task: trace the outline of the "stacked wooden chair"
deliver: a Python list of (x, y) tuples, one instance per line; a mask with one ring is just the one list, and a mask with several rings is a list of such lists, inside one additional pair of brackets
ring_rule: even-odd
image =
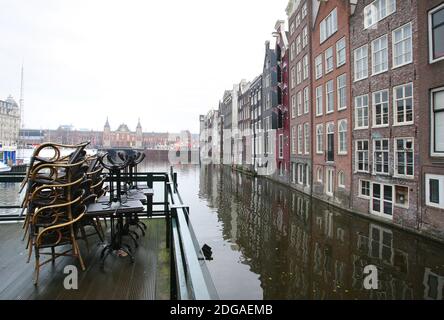
[[(56, 258), (63, 256), (71, 256), (78, 260), (83, 271), (85, 267), (77, 240), (81, 238), (87, 240), (85, 225), (92, 225), (101, 239), (103, 239), (103, 233), (99, 222), (86, 218), (87, 204), (96, 200), (97, 196), (94, 192), (102, 193), (104, 178), (100, 176), (102, 168), (97, 165), (96, 157), (87, 157), (85, 148), (90, 143), (86, 142), (75, 146), (46, 143), (36, 149), (32, 157), (26, 176), (20, 190), (26, 190), (22, 206), (26, 214), (24, 226), (24, 239), (27, 238), (28, 258), (29, 263), (33, 250), (35, 255), (35, 284), (38, 283), (40, 267), (50, 262), (54, 263)], [(42, 157), (43, 150), (52, 150), (53, 156), (49, 158)], [(61, 148), (73, 150), (68, 156), (61, 156)], [(44, 260), (40, 259), (44, 255), (49, 255), (50, 259)], [(61, 252), (56, 252), (56, 248), (60, 248)]]

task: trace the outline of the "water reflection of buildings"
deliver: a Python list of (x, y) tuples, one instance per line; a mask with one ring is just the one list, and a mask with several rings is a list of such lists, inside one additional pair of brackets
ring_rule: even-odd
[[(443, 246), (398, 229), (391, 229), (357, 217), (318, 201), (312, 202), (310, 198), (271, 181), (234, 173), (228, 168), (206, 166), (201, 168), (200, 189), (200, 196), (208, 201), (210, 206), (217, 208), (218, 216), (223, 225), (224, 239), (234, 244), (232, 248), (240, 251), (253, 272), (260, 276), (264, 299), (443, 299), (444, 273), (444, 265)], [(364, 277), (363, 270), (369, 264), (377, 265), (379, 277), (379, 289), (372, 291), (365, 290), (363, 286)]]

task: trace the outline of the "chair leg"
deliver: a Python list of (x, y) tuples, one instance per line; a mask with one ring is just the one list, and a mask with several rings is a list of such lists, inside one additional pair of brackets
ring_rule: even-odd
[(89, 244), (86, 233), (85, 228), (82, 224), (80, 227), (80, 231), (82, 236), (82, 238), (85, 242), (87, 249), (88, 253), (90, 252), (89, 245)]
[(53, 247), (51, 247), (52, 264), (53, 266), (55, 263), (55, 248)]
[(35, 270), (34, 281), (34, 285), (36, 286), (38, 285), (39, 275), (40, 264), (39, 259), (39, 251), (37, 247), (35, 249)]
[(86, 268), (85, 267), (82, 256), (81, 255), (78, 244), (75, 238), (73, 238), (72, 243), (73, 247), (73, 251), (75, 255), (79, 260), (82, 271), (85, 271)]
[(27, 247), (28, 251), (28, 256), (27, 263), (29, 263), (31, 258), (33, 245), (32, 242), (32, 237), (30, 236), (29, 235)]

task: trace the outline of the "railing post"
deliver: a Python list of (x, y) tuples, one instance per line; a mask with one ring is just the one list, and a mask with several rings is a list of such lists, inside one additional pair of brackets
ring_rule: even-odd
[(167, 236), (166, 247), (169, 248), (170, 246), (170, 235), (171, 219), (171, 215), (169, 211), (168, 196), (168, 184), (169, 180), (167, 176), (164, 178), (166, 178), (164, 184), (164, 210), (166, 218), (166, 228)]
[[(170, 299), (173, 300), (177, 300), (177, 282), (176, 265), (175, 252), (174, 252), (176, 249), (174, 245), (172, 227), (172, 222), (170, 225), (170, 230), (169, 234), (167, 233), (166, 237), (170, 239), (170, 251), (169, 249), (170, 255)], [(172, 208), (171, 213), (172, 218), (176, 217), (177, 215), (177, 210), (173, 209)]]

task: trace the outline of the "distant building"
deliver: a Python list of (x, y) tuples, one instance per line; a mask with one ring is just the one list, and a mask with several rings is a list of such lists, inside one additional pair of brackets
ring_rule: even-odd
[(18, 142), (20, 125), (20, 107), (12, 97), (13, 96), (9, 96), (5, 101), (0, 100), (0, 146), (17, 146)]

